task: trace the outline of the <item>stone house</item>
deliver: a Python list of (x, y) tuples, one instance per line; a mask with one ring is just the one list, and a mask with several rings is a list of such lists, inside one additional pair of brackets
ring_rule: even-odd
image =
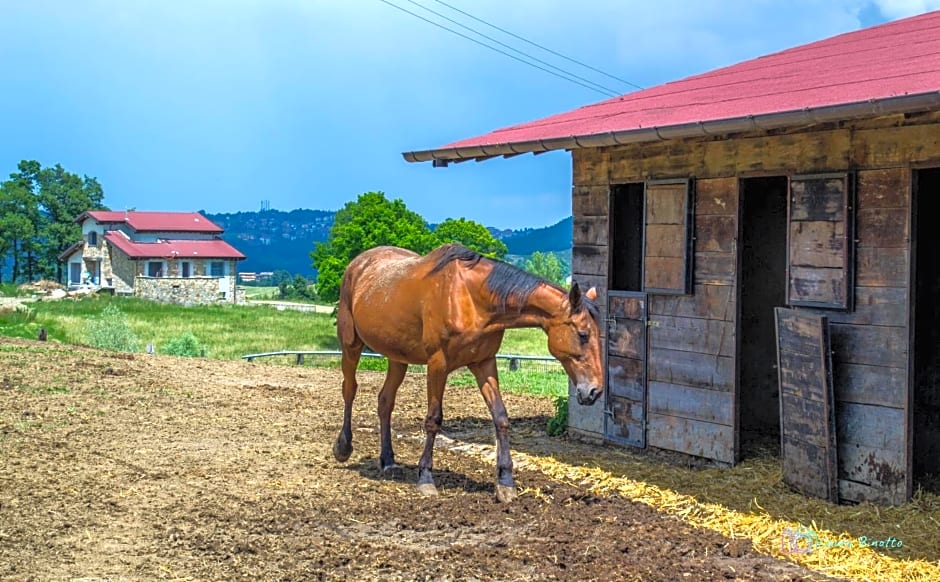
[(86, 211), (74, 220), (81, 225), (82, 239), (61, 254), (59, 260), (67, 264), (68, 286), (88, 285), (120, 294), (137, 296), (155, 301), (189, 304), (202, 304), (219, 302), (239, 303), (245, 299), (236, 289), (236, 264), (246, 256), (219, 237), (224, 230), (197, 212)]

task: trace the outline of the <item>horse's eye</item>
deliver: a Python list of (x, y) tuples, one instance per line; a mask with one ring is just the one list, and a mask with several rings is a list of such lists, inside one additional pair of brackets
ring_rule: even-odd
[(581, 344), (583, 345), (587, 343), (590, 337), (588, 332), (580, 331), (579, 330), (578, 335)]

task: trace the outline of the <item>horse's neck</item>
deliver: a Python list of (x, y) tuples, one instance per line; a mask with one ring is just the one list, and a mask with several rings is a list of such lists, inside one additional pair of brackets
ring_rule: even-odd
[(540, 285), (530, 296), (521, 309), (510, 307), (506, 312), (494, 312), (492, 323), (497, 326), (505, 329), (514, 328), (539, 327), (544, 329), (547, 321), (554, 318), (561, 309), (565, 297), (563, 292), (547, 285)]

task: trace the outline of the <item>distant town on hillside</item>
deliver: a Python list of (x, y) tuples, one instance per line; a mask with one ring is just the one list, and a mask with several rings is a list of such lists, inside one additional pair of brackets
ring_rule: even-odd
[[(214, 213), (200, 211), (208, 218), (224, 229), (223, 239), (230, 243), (248, 257), (239, 263), (239, 271), (250, 272), (270, 272), (281, 270), (310, 277), (315, 275), (309, 255), (316, 242), (326, 241), (335, 216), (335, 211), (300, 209), (286, 211), (266, 209), (258, 211), (244, 211), (233, 213)], [(492, 234), (505, 242), (509, 250), (509, 259), (526, 257), (537, 251), (557, 253), (565, 265), (570, 264), (570, 254), (572, 243), (572, 218), (568, 217), (551, 226), (513, 230), (488, 227)]]

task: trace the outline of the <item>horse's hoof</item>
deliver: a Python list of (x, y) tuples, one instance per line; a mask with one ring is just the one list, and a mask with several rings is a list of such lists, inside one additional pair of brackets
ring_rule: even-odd
[(333, 448), (333, 453), (336, 460), (340, 462), (346, 462), (352, 454), (353, 448), (351, 444), (341, 439), (338, 439)]
[(496, 484), (496, 496), (498, 501), (502, 503), (510, 503), (518, 496), (515, 487), (500, 484)]
[(427, 497), (437, 496), (438, 492), (435, 485), (432, 483), (421, 483), (417, 485), (417, 489), (420, 494)]

